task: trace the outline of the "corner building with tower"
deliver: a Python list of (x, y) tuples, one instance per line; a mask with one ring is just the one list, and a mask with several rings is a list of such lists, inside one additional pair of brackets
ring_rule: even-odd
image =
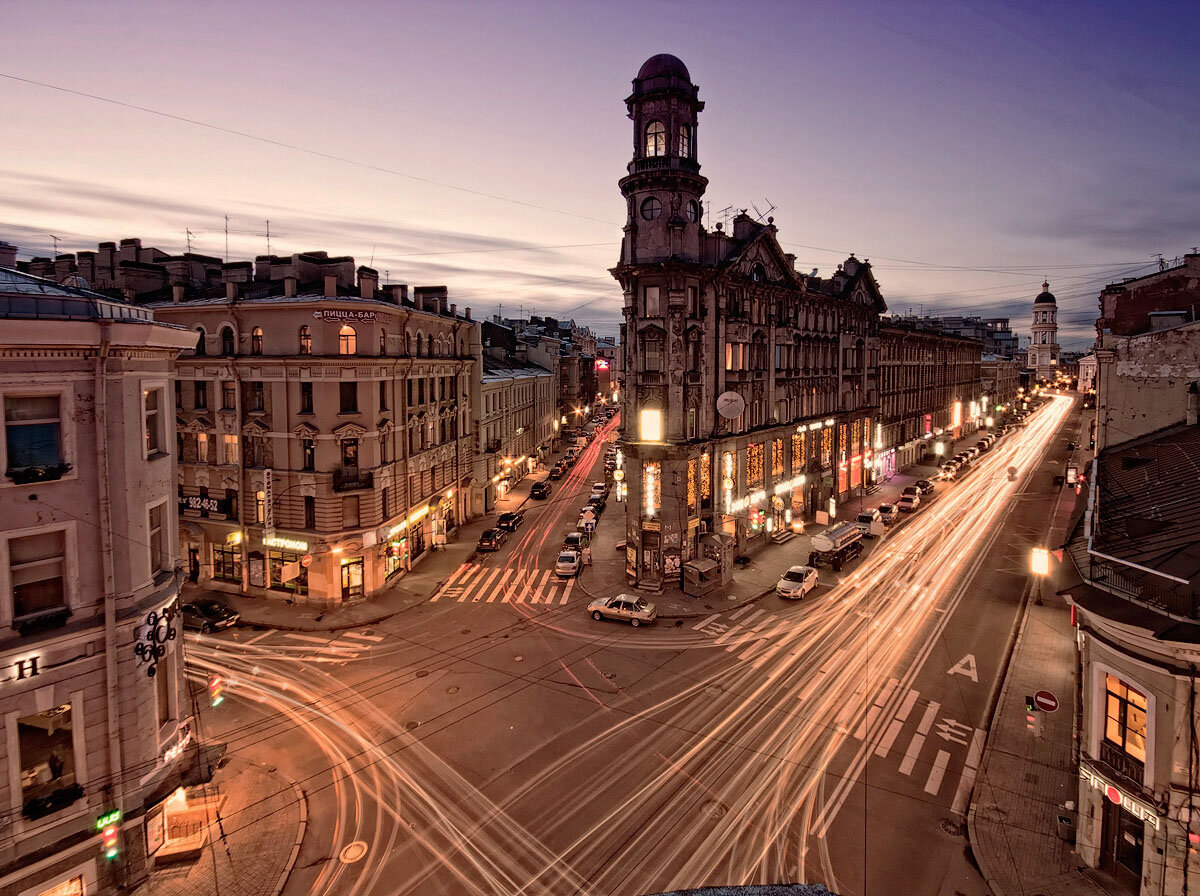
[(711, 579), (727, 580), (732, 559), (771, 538), (782, 539), (808, 521), (824, 522), (873, 478), (878, 440), (878, 317), (886, 308), (869, 263), (850, 256), (829, 279), (796, 272), (794, 256), (782, 250), (772, 218), (763, 223), (742, 212), (732, 222), (732, 233), (703, 226), (701, 201), (707, 185), (698, 161), (698, 113), (705, 107), (683, 61), (663, 53), (642, 65), (626, 103), (633, 126), (633, 156), (619, 185), (628, 207), (620, 263), (610, 271), (623, 287), (625, 364), (623, 480), (627, 487), (626, 573), (630, 583), (653, 591)]

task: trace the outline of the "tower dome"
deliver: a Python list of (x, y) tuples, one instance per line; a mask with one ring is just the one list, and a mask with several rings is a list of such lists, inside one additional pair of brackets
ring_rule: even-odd
[(640, 68), (637, 77), (638, 81), (658, 77), (675, 77), (690, 82), (690, 74), (686, 66), (680, 59), (673, 55), (664, 53), (650, 57)]
[(1056, 304), (1056, 299), (1054, 295), (1048, 291), (1048, 281), (1044, 281), (1042, 287), (1042, 292), (1034, 299), (1034, 304)]

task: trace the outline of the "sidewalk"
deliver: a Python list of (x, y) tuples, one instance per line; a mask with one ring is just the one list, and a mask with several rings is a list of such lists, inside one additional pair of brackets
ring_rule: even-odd
[(164, 865), (151, 871), (148, 878), (133, 891), (138, 896), (279, 896), (293, 868), (307, 825), (307, 805), (302, 789), (273, 770), (235, 758), (217, 771), (207, 789), (209, 793), (220, 792), (225, 798), (219, 809), (221, 825), (217, 826), (215, 817), (210, 827), (210, 841), (198, 857), (185, 863)]
[[(1058, 837), (1059, 817), (1073, 814), (1060, 809), (1065, 802), (1077, 800), (1077, 766), (1074, 747), (1077, 684), (1077, 654), (1069, 607), (1058, 593), (1076, 577), (1069, 561), (1052, 565), (1052, 573), (1041, 586), (1042, 606), (1030, 599), (1038, 584), (1030, 582), (1025, 595), (1027, 602), (1006, 675), (992, 718), (967, 820), (971, 849), (981, 872), (995, 896), (1042, 893), (1070, 896), (1103, 896), (1107, 891), (1083, 871), (1071, 843)], [(1066, 541), (1076, 502), (1073, 490), (1064, 487), (1052, 513), (1043, 543), (1054, 550)], [(1059, 710), (1040, 714), (1044, 731), (1039, 739), (1026, 726), (1025, 696), (1046, 690), (1058, 697)], [(1091, 455), (1077, 451), (1073, 457), (1081, 466)], [(1075, 442), (1086, 446), (1086, 432), (1082, 441), (1076, 433)], [(1051, 466), (1059, 459), (1051, 454)]]

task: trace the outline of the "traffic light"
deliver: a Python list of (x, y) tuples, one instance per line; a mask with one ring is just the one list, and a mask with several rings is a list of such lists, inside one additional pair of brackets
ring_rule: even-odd
[(219, 706), (223, 701), (224, 697), (225, 679), (219, 675), (213, 675), (209, 681), (210, 705), (213, 707)]
[(1033, 697), (1027, 695), (1025, 698), (1025, 708), (1026, 726), (1033, 736), (1040, 738), (1042, 735), (1042, 712), (1037, 706)]
[(105, 859), (110, 861), (117, 858), (120, 852), (120, 826), (121, 814), (119, 808), (97, 819), (96, 826), (101, 836), (101, 852)]

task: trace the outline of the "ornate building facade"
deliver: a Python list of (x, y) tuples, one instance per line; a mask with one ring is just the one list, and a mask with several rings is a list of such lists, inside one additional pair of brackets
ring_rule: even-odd
[(1061, 349), (1057, 341), (1057, 306), (1055, 296), (1049, 292), (1049, 282), (1044, 282), (1042, 291), (1034, 300), (1032, 327), (1032, 339), (1027, 356), (1027, 366), (1035, 371), (1037, 379), (1052, 380), (1057, 372)]
[(793, 257), (781, 249), (772, 219), (760, 224), (743, 213), (734, 220), (732, 233), (704, 228), (699, 207), (707, 185), (698, 161), (698, 113), (705, 107), (681, 60), (660, 54), (642, 65), (626, 103), (633, 126), (633, 157), (619, 185), (628, 210), (619, 263), (612, 271), (624, 293), (623, 475), (628, 486), (626, 564), (629, 582), (650, 589), (679, 586), (682, 565), (712, 557), (715, 551), (744, 551), (774, 533), (837, 510), (837, 504), (860, 488), (873, 469), (872, 440), (879, 402), (876, 379), (878, 314), (886, 308), (869, 264), (851, 256), (832, 277), (823, 280), (796, 272)]

